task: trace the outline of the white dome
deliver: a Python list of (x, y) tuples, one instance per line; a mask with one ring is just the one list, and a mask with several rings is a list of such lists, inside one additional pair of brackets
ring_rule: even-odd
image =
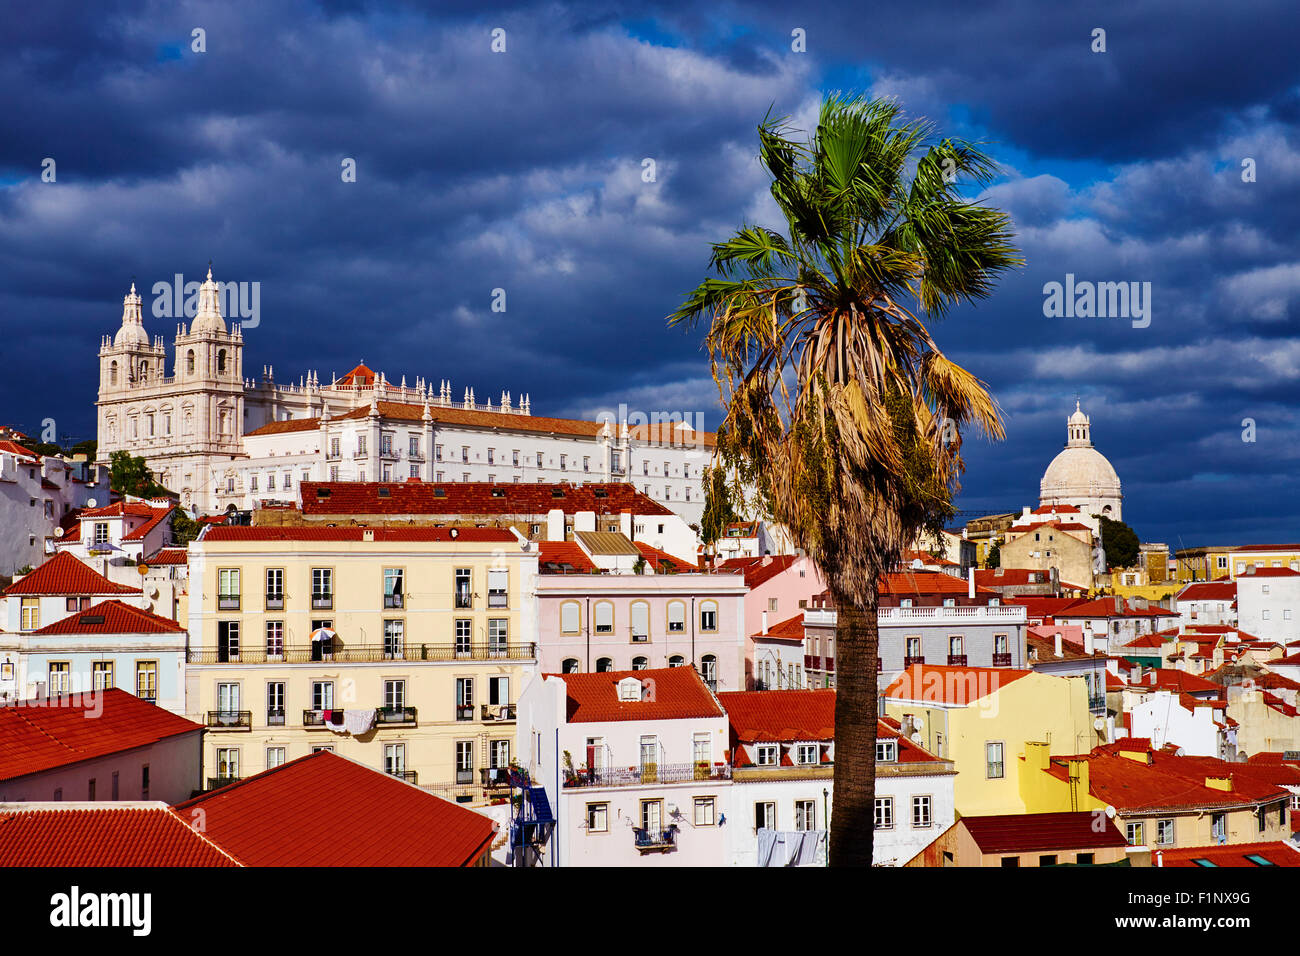
[(150, 339), (142, 323), (142, 298), (137, 292), (133, 281), (129, 292), (124, 298), (122, 324), (113, 340), (115, 347), (128, 346), (150, 347)]
[(1076, 446), (1063, 449), (1050, 463), (1043, 476), (1040, 486), (1040, 496), (1044, 504), (1061, 503), (1061, 499), (1084, 498), (1119, 497), (1121, 493), (1121, 483), (1115, 470), (1106, 457), (1092, 447)]
[(115, 335), (113, 342), (115, 347), (128, 346), (137, 346), (148, 347), (150, 343), (149, 337), (143, 326), (136, 324), (122, 326)]
[(226, 330), (220, 307), (219, 285), (213, 280), (211, 267), (209, 267), (206, 279), (200, 287), (197, 313), (190, 329), (191, 333), (206, 332), (218, 332), (224, 334)]

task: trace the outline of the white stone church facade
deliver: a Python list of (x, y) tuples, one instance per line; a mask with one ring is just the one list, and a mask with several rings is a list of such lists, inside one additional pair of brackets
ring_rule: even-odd
[(362, 364), (324, 387), (314, 372), (292, 384), (280, 386), (267, 366), (258, 381), (245, 376), (240, 325), (226, 326), (221, 310), (222, 290), (208, 270), (191, 326), (177, 325), (170, 376), (166, 371), (167, 352), (162, 336), (150, 338), (143, 325), (142, 300), (132, 284), (116, 336), (101, 340), (98, 406), (98, 460), (105, 462), (119, 448), (144, 458), (163, 486), (180, 494), (182, 506), (206, 513), (252, 508), (265, 501), (295, 501), (301, 481), (399, 481), (594, 482), (627, 481), (694, 524), (703, 511), (703, 472), (713, 454), (714, 437), (668, 415), (663, 422), (586, 421), (532, 416), (529, 397), (516, 404), (503, 392), (499, 406), (477, 404), (471, 389), (460, 403), (452, 400), (450, 383), (444, 380), (436, 393), (425, 380), (394, 385)]

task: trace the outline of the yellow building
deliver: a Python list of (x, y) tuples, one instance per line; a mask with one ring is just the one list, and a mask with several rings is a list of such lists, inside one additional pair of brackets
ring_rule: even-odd
[(204, 767), (209, 788), (325, 748), (465, 803), (497, 796), (511, 757), (517, 695), (536, 669), (536, 618), (533, 594), (538, 552), (510, 530), (481, 528), (244, 527), (212, 526), (190, 546), (186, 711), (205, 726)]
[(900, 721), (906, 735), (937, 756), (953, 761), (957, 774), (955, 781), (955, 805), (959, 816), (1026, 812), (1026, 806), (1020, 791), (1018, 768), (1028, 742), (1048, 736), (1058, 749), (1090, 750), (1098, 741), (1084, 677), (1059, 677), (1023, 670), (912, 665), (882, 692), (886, 713)]
[(1288, 812), (1291, 795), (1276, 782), (1283, 772), (1300, 785), (1300, 770), (1225, 762), (1216, 758), (1178, 756), (1167, 751), (1152, 751), (1149, 740), (1125, 738), (1074, 756), (1048, 756), (1058, 745), (1044, 742), (1030, 742), (1020, 776), (1022, 796), (1028, 813), (1095, 811), (1113, 818), (1132, 846), (1146, 846), (1152, 850), (1288, 840), (1291, 835)]
[(1256, 545), (1201, 547), (1177, 550), (1175, 554), (1177, 584), (1181, 585), (1195, 581), (1209, 581), (1219, 579), (1234, 579), (1248, 573), (1251, 568), (1287, 568), (1300, 571), (1300, 544)]

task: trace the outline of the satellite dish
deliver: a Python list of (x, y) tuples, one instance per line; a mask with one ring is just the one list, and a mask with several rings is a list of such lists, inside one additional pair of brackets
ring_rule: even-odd
[(914, 742), (919, 744), (921, 742), (922, 738), (921, 734), (917, 731), (914, 731), (911, 735), (909, 739)]
[(1116, 811), (1113, 805), (1108, 805), (1105, 809), (1106, 816), (1112, 819), (1116, 816)]
[(89, 508), (93, 508), (97, 507), (97, 501), (94, 497), (87, 499), (86, 506)]
[(1097, 717), (1094, 722), (1094, 729), (1098, 731), (1104, 730), (1106, 725), (1105, 719), (1101, 717)]
[(913, 725), (916, 730), (923, 730), (925, 725), (923, 720), (918, 717), (913, 717)]

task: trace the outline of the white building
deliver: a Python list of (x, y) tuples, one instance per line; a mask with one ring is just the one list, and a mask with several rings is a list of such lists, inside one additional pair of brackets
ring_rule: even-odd
[(109, 470), (85, 462), (35, 454), (21, 445), (8, 441), (0, 441), (0, 549), (0, 573), (11, 575), (25, 567), (39, 565), (53, 550), (55, 540), (61, 535), (60, 522), (69, 514), (92, 503), (107, 505), (109, 497)]
[(1172, 743), (1187, 755), (1231, 759), (1235, 754), (1235, 747), (1229, 750), (1223, 721), (1225, 706), (1224, 701), (1204, 700), (1166, 690), (1161, 690), (1147, 695), (1133, 706), (1129, 716), (1129, 736), (1150, 739), (1155, 750)]
[(124, 500), (102, 507), (85, 509), (79, 514), (77, 526), (56, 541), (55, 546), (59, 552), (67, 552), (113, 581), (133, 586), (139, 583), (139, 565), (148, 557), (173, 542), (171, 520), (175, 507), (169, 499), (144, 500), (128, 495)]
[(1262, 640), (1288, 644), (1300, 638), (1300, 571), (1278, 567), (1256, 567), (1237, 577), (1237, 625), (1244, 631)]
[(533, 782), (544, 788), (556, 822), (549, 844), (543, 851), (542, 865), (634, 867), (720, 866), (725, 861), (728, 833), (723, 823), (732, 784), (726, 758), (729, 724), (717, 699), (691, 667), (669, 669), (539, 676), (526, 687), (519, 698), (516, 749)]
[(269, 366), (255, 382), (245, 374), (242, 331), (237, 323), (227, 330), (221, 304), (230, 289), (212, 279), (211, 270), (198, 292), (197, 313), (191, 326), (177, 325), (170, 376), (166, 371), (167, 350), (161, 337), (150, 338), (143, 325), (142, 300), (133, 287), (125, 299), (121, 326), (114, 337), (101, 340), (98, 428), (100, 460), (121, 448), (143, 457), (165, 487), (180, 493), (182, 505), (206, 512), (252, 507), (262, 500), (291, 500), (302, 480), (398, 481), (414, 476), (428, 482), (485, 482), (632, 481), (646, 495), (668, 506), (691, 523), (699, 523), (703, 505), (702, 473), (714, 449), (714, 435), (695, 430), (682, 413), (610, 413), (598, 422), (534, 417), (527, 394), (517, 403), (504, 391), (498, 405), (477, 402), (472, 388), (454, 402), (451, 383), (444, 379), (436, 392), (423, 378), (397, 385), (362, 364), (324, 386), (314, 371), (287, 385), (278, 384)]
[(1199, 625), (1228, 626), (1233, 627), (1237, 626), (1237, 584), (1231, 580), (1219, 580), (1208, 582), (1193, 582), (1182, 588), (1174, 598), (1174, 607), (1180, 616), (1179, 623), (1182, 628)]

